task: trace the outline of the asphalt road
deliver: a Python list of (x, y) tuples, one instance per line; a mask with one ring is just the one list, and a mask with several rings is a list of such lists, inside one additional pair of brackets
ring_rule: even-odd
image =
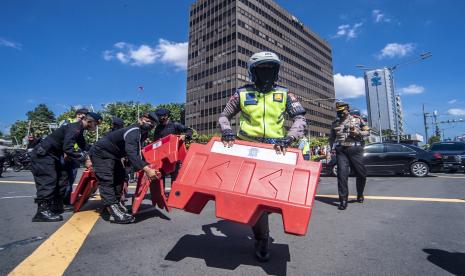
[[(272, 259), (267, 263), (260, 263), (255, 260), (252, 253), (253, 245), (250, 228), (215, 218), (214, 203), (210, 202), (199, 216), (174, 209), (171, 213), (150, 207), (148, 200), (137, 218), (137, 223), (126, 225), (111, 224), (99, 218), (89, 233), (81, 233), (85, 242), (76, 248), (78, 254), (70, 256), (64, 275), (290, 275), (465, 275), (465, 201), (452, 202), (446, 199), (465, 199), (465, 174), (450, 175), (440, 174), (436, 176), (422, 178), (400, 177), (369, 177), (365, 195), (381, 197), (367, 199), (364, 204), (350, 203), (346, 211), (337, 210), (336, 199), (321, 196), (316, 199), (307, 235), (303, 237), (288, 235), (283, 232), (281, 216), (274, 214), (270, 216), (270, 225), (273, 242), (271, 248)], [(8, 170), (0, 180), (0, 275), (6, 275), (21, 264), (26, 258), (37, 255), (36, 249), (71, 218), (71, 213), (65, 214), (65, 221), (57, 223), (31, 223), (35, 210), (33, 199), (35, 189), (29, 172), (14, 173)], [(336, 178), (322, 177), (317, 191), (318, 195), (337, 195)], [(99, 201), (88, 202), (88, 209), (99, 208)], [(49, 263), (39, 256), (36, 262), (52, 266), (60, 264)], [(351, 178), (350, 191), (355, 193), (355, 181)], [(64, 254), (59, 248), (56, 254)], [(46, 270), (41, 275), (50, 275)]]

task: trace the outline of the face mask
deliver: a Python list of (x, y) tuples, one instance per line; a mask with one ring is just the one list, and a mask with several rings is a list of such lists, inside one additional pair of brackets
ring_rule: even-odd
[(269, 92), (273, 88), (275, 83), (278, 79), (279, 67), (279, 65), (275, 64), (265, 64), (262, 66), (259, 65), (252, 69), (255, 79), (255, 83), (260, 92)]
[(339, 118), (343, 118), (345, 116), (344, 111), (337, 111), (337, 117)]
[(152, 129), (153, 127), (154, 126), (148, 123), (143, 123), (140, 125), (140, 129), (146, 131), (148, 131)]

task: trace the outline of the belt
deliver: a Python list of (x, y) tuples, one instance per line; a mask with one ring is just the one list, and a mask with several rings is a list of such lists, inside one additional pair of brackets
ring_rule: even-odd
[(339, 142), (335, 145), (342, 146), (350, 147), (353, 146), (362, 146), (362, 142)]

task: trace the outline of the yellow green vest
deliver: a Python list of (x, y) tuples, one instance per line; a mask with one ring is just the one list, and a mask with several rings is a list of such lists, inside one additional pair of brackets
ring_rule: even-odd
[(303, 149), (302, 150), (302, 154), (309, 154), (310, 148), (310, 144), (308, 140), (305, 140)]
[[(286, 111), (287, 97), (287, 89), (276, 87), (275, 89), (267, 93), (262, 93), (249, 89), (239, 90), (241, 114), (240, 117), (240, 130), (246, 134), (247, 136), (261, 138), (281, 138), (285, 136), (284, 121), (285, 123), (284, 115)], [(239, 138), (246, 140), (250, 140), (239, 132)]]

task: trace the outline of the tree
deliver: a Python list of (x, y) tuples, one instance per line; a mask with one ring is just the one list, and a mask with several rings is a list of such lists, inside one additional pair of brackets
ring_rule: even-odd
[(392, 136), (394, 135), (393, 130), (389, 129), (383, 129), (382, 131), (382, 135), (387, 137)]
[(431, 144), (436, 142), (440, 142), (441, 139), (440, 136), (438, 136), (434, 135), (436, 136), (431, 136), (428, 140), (428, 144), (432, 145)]
[(41, 136), (46, 135), (50, 133), (50, 123), (56, 123), (55, 114), (44, 104), (39, 104), (34, 110), (26, 113), (28, 120), (32, 123), (30, 124), (31, 130), (30, 128), (30, 133), (35, 136)]
[(2, 131), (0, 131), (0, 138), (3, 138), (4, 135)]
[(28, 122), (26, 121), (18, 120), (11, 126), (10, 131), (10, 135), (11, 139), (14, 144), (21, 145), (22, 143), (23, 138), (27, 135), (28, 126)]

